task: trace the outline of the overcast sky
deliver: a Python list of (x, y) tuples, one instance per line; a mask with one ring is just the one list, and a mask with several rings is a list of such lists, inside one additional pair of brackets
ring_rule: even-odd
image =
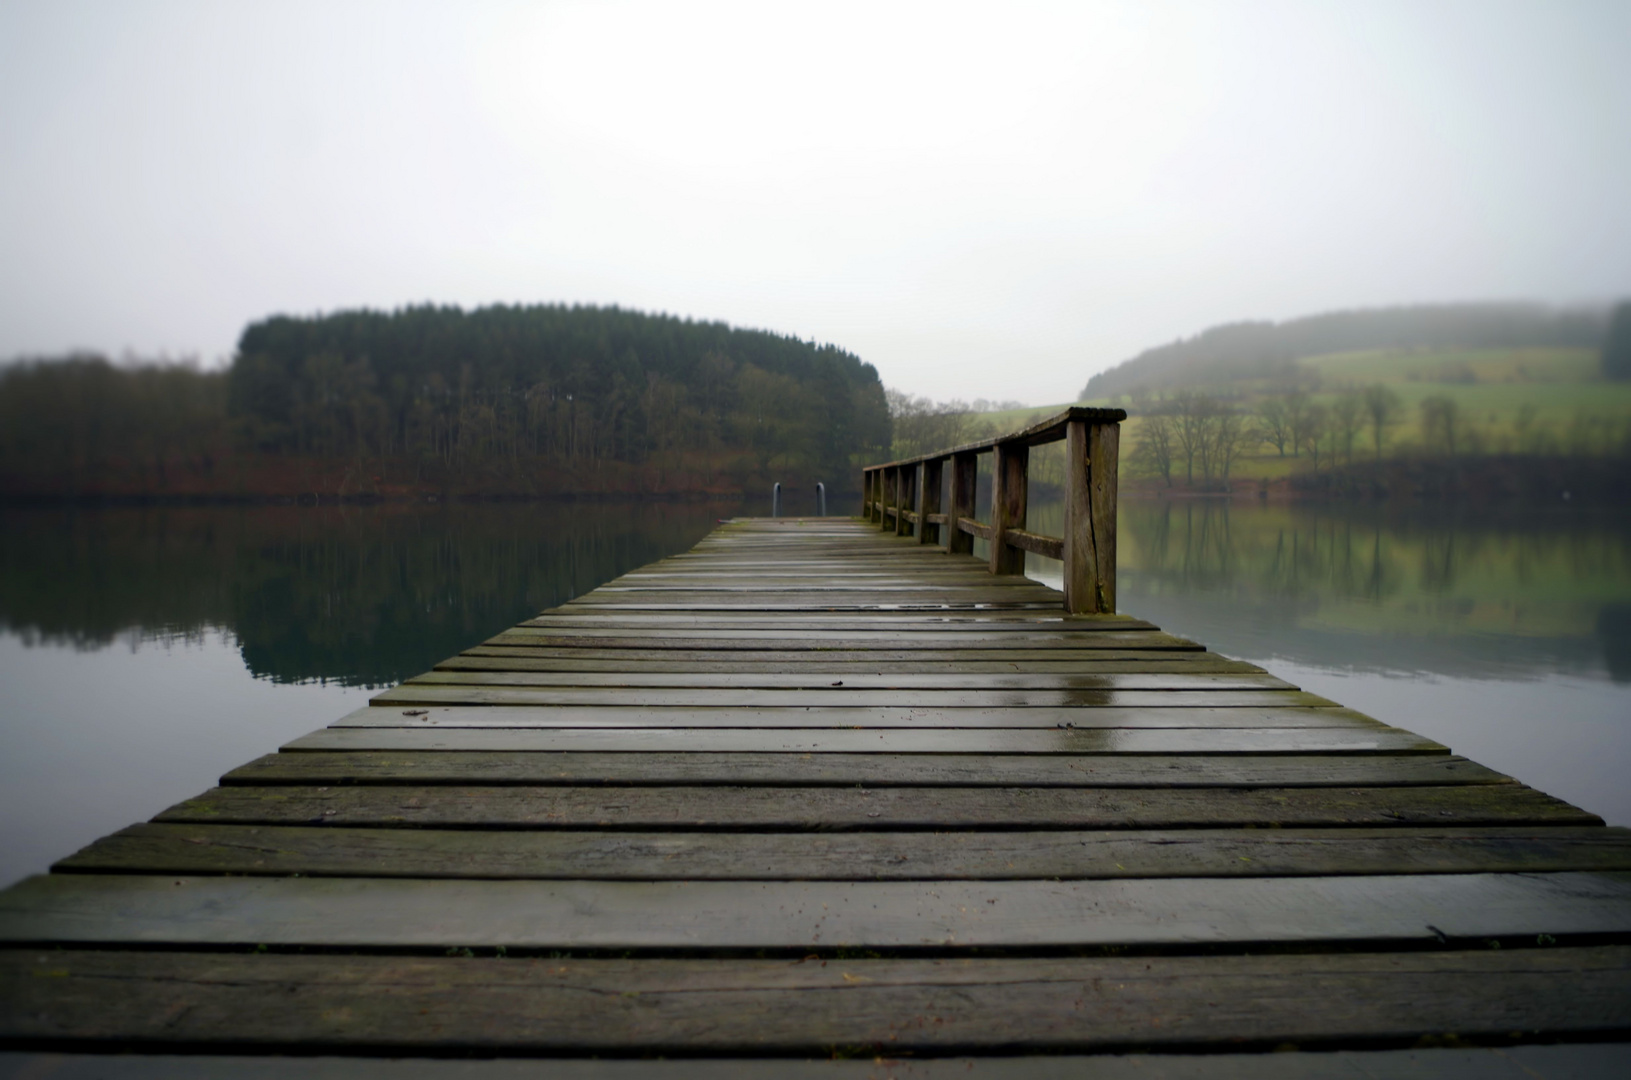
[(432, 301), (613, 303), (833, 341), (877, 365), (887, 384), (930, 396), (1068, 401), (1094, 371), (1215, 323), (1361, 306), (1467, 299), (1603, 300), (1631, 293), (1631, 3), (1626, 0), (989, 4), (791, 3), (175, 3), (0, 0), (0, 357), (79, 349), (228, 358), (244, 323), (267, 315)]

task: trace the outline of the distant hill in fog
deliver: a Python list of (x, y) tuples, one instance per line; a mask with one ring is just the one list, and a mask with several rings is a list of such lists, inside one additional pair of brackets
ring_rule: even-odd
[(1472, 303), (1398, 307), (1325, 313), (1282, 322), (1250, 321), (1220, 325), (1191, 337), (1153, 348), (1089, 379), (1080, 396), (1082, 400), (1112, 397), (1141, 390), (1175, 389), (1188, 384), (1213, 384), (1241, 379), (1262, 379), (1290, 373), (1300, 358), (1359, 350), (1426, 348), (1495, 348), (1598, 347), (1605, 337), (1609, 315), (1607, 308), (1557, 309), (1533, 303)]

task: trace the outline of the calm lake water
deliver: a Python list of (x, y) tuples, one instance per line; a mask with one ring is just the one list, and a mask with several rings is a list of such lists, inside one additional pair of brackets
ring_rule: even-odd
[[(769, 511), (759, 504), (576, 503), (352, 508), (173, 508), (0, 511), (0, 886), (46, 868), (56, 857), (210, 786), (219, 774), (363, 704), (374, 688), (390, 685), (505, 627), (644, 563), (691, 546), (722, 516)], [(1623, 825), (1631, 819), (1631, 515), (1572, 510), (1450, 510), (1420, 505), (1283, 507), (1247, 502), (1127, 500), (1121, 515), (1121, 608), (1391, 723), (1417, 731)], [(1058, 534), (1057, 506), (1033, 506), (1032, 529)], [(1057, 584), (1058, 564), (1036, 559), (1028, 572)]]

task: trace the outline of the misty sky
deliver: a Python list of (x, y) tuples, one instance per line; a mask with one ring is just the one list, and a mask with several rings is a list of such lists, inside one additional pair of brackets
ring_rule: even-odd
[(426, 302), (611, 302), (833, 341), (877, 365), (887, 384), (931, 396), (1070, 400), (1092, 372), (1217, 322), (1397, 303), (1477, 299), (1600, 301), (1631, 293), (1631, 1), (1598, 2), (998, 3), (311, 3), (0, 2), (0, 357), (80, 349), (227, 358), (244, 323), (268, 314)]

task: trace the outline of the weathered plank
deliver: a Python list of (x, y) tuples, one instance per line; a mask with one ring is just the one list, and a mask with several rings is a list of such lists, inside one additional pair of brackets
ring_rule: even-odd
[(436, 670), (408, 679), (410, 685), (441, 685), (603, 688), (626, 690), (661, 688), (712, 690), (759, 689), (810, 691), (813, 699), (844, 697), (866, 690), (954, 691), (1048, 690), (1138, 691), (1298, 689), (1295, 685), (1263, 672), (1209, 673), (1005, 673), (985, 674), (858, 671), (836, 680), (817, 672), (700, 672), (693, 670), (676, 672), (536, 672), (506, 669), (486, 671)]
[(135, 825), (95, 842), (56, 864), (53, 871), (378, 877), (642, 880), (996, 880), (1189, 877), (1243, 877), (1603, 870), (1631, 871), (1631, 830), (1602, 828), (1362, 829), (1326, 830), (1279, 829), (1093, 832), (842, 833), (792, 836), (782, 833), (634, 832), (538, 832), (169, 824)]
[(607, 672), (650, 673), (828, 673), (839, 675), (853, 672), (879, 674), (886, 670), (902, 673), (959, 675), (1032, 673), (1049, 674), (1254, 673), (1263, 669), (1245, 662), (1219, 659), (1203, 652), (1161, 656), (1157, 653), (1135, 653), (1085, 659), (988, 659), (896, 660), (853, 654), (854, 660), (834, 659), (819, 652), (794, 655), (797, 659), (780, 659), (787, 654), (753, 653), (747, 658), (720, 659), (721, 653), (659, 653), (655, 657), (641, 650), (582, 650), (613, 654), (606, 658), (576, 658), (567, 650), (528, 650), (479, 647), (437, 663), (434, 670), (465, 671)]
[(328, 786), (218, 787), (161, 812), (155, 821), (204, 823), (454, 826), (492, 828), (698, 828), (779, 830), (1201, 828), (1217, 827), (1554, 824), (1601, 825), (1601, 819), (1534, 789), (1514, 784), (1434, 787), (1249, 789), (908, 787), (840, 788), (606, 786)]
[(825, 691), (710, 688), (635, 688), (483, 684), (480, 674), (449, 672), (427, 674), (425, 682), (407, 681), (370, 699), (383, 706), (446, 704), (649, 707), (654, 706), (802, 708), (840, 698), (844, 704), (856, 707), (925, 707), (982, 709), (1001, 707), (1051, 707), (1074, 708), (1121, 707), (1183, 708), (1196, 707), (1334, 707), (1337, 703), (1317, 695), (1294, 690), (1266, 689), (1139, 690), (1047, 689), (876, 690), (829, 687)]
[(1100, 630), (1078, 633), (1050, 630), (980, 634), (950, 630), (813, 630), (801, 633), (792, 630), (688, 629), (681, 634), (669, 629), (654, 629), (648, 632), (613, 628), (543, 628), (518, 626), (487, 639), (487, 646), (520, 645), (562, 648), (583, 647), (635, 649), (732, 650), (811, 650), (852, 651), (879, 648), (892, 650), (1001, 649), (1166, 649), (1197, 651), (1204, 647), (1187, 639), (1154, 631), (1118, 631)]
[(531, 784), (852, 786), (856, 785), (929, 786), (1126, 787), (1372, 787), (1511, 783), (1504, 775), (1455, 755), (1279, 756), (1094, 756), (1050, 755), (686, 753), (411, 751), (298, 752), (266, 755), (224, 775), (222, 785), (445, 784), (482, 785)]
[[(1539, 1037), (1611, 1035), (1631, 1027), (1631, 948), (1611, 947), (1418, 952), (1393, 955), (1037, 958), (894, 960), (634, 960), (262, 955), (13, 950), (0, 955), (0, 1037), (13, 1039), (370, 1049), (604, 1053), (696, 1051), (829, 1054), (835, 1046), (864, 1054), (954, 1051), (1099, 1050), (1154, 1045), (1190, 1049), (1417, 1039), (1423, 1032), (1507, 1038), (1517, 1025)], [(1241, 1077), (1271, 1077), (1283, 1055), (1266, 1055)], [(988, 1075), (1018, 1076), (1010, 1059)], [(1075, 1062), (1075, 1071), (1045, 1076), (1095, 1076)], [(983, 1075), (972, 1061), (959, 1075)]]
[(984, 729), (783, 730), (667, 728), (615, 729), (578, 729), (326, 728), (285, 743), (287, 750), (392, 750), (587, 751), (725, 753), (1025, 754), (1029, 755), (1216, 754), (1446, 754), (1448, 748), (1414, 733), (1384, 728), (1083, 729), (1018, 730)]
[(1056, 948), (1219, 944), (1407, 942), (1534, 936), (1542, 925), (1552, 937), (1631, 933), (1631, 872), (1049, 881), (946, 881), (927, 888), (916, 882), (658, 882), (176, 876), (65, 874), (31, 877), (0, 894), (0, 942), (17, 944), (125, 942), (135, 944), (413, 948), (647, 949), (974, 948)]
[(761, 729), (985, 729), (1334, 728), (1393, 730), (1354, 710), (1322, 707), (1268, 708), (1241, 707), (1168, 709), (1111, 707), (1083, 709), (1029, 708), (976, 709), (844, 707), (823, 703), (801, 708), (741, 708), (731, 709), (659, 706), (636, 708), (613, 706), (438, 706), (402, 709), (376, 704), (357, 709), (334, 722), (334, 727), (611, 728), (643, 728), (660, 727)]
[[(994, 1076), (1009, 1080), (1292, 1080), (1424, 1080), (1525, 1080), (1621, 1076), (1631, 1074), (1631, 1044), (1595, 1042), (1434, 1048), (1292, 1051), (1282, 1045), (1276, 1054), (1241, 1052), (1238, 1044), (1214, 1053), (1027, 1054), (1023, 1056), (971, 1056), (899, 1057), (885, 1046), (881, 1055), (856, 1059), (768, 1057), (694, 1057), (635, 1059), (565, 1057), (531, 1058), (365, 1057), (335, 1052), (300, 1055), (299, 1072), (303, 1080), (608, 1080), (980, 1080)], [(285, 1056), (249, 1057), (233, 1046), (214, 1046), (216, 1052), (117, 1054), (0, 1051), (0, 1075), (58, 1080), (285, 1080), (292, 1064)]]

